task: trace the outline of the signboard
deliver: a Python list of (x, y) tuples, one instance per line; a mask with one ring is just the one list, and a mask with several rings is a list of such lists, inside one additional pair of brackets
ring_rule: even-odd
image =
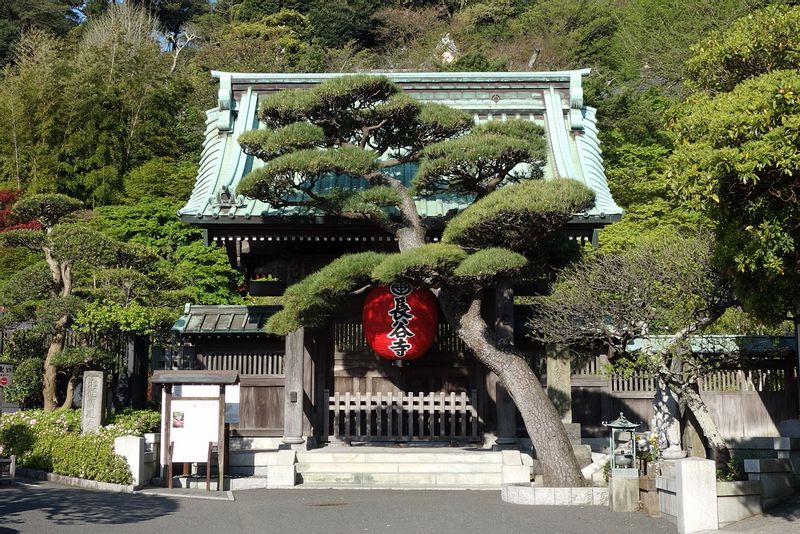
[(7, 387), (11, 385), (12, 381), (13, 365), (4, 363), (0, 363), (0, 387)]
[(179, 398), (173, 398), (171, 405), (171, 414), (166, 424), (170, 424), (170, 439), (174, 444), (172, 462), (207, 462), (208, 442), (217, 442), (219, 438), (219, 403), (218, 399), (183, 400)]

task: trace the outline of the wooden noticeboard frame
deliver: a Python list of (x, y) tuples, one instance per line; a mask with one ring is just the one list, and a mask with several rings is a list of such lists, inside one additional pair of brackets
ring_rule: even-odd
[[(238, 372), (234, 371), (155, 371), (151, 382), (155, 384), (163, 384), (165, 396), (164, 412), (165, 416), (162, 422), (164, 443), (167, 448), (166, 464), (167, 488), (173, 488), (172, 472), (172, 462), (174, 446), (171, 434), (173, 423), (173, 400), (182, 402), (195, 401), (199, 403), (206, 401), (217, 401), (218, 482), (218, 491), (224, 489), (224, 479), (227, 451), (226, 429), (225, 422), (225, 386), (238, 384)], [(173, 397), (173, 385), (217, 385), (220, 391), (216, 397)], [(205, 462), (206, 453), (196, 461)], [(206, 444), (203, 444), (203, 450), (207, 451)], [(206, 467), (210, 471), (211, 465)]]

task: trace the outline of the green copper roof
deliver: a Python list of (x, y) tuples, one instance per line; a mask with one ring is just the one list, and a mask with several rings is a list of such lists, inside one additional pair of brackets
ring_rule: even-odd
[(181, 334), (223, 334), (238, 335), (245, 334), (266, 335), (263, 329), (268, 318), (279, 310), (278, 306), (211, 305), (195, 305), (187, 304), (182, 315), (175, 322), (171, 330)]
[[(545, 127), (549, 150), (544, 172), (545, 178), (566, 177), (578, 179), (595, 191), (597, 204), (584, 217), (612, 220), (623, 213), (610, 194), (604, 172), (597, 134), (595, 109), (583, 105), (582, 77), (588, 70), (561, 72), (525, 73), (382, 73), (403, 87), (406, 92), (420, 100), (446, 104), (472, 113), (476, 122), (524, 117)], [(236, 140), (243, 132), (261, 127), (257, 114), (261, 95), (290, 87), (305, 87), (342, 74), (260, 74), (212, 72), (220, 81), (217, 107), (207, 111), (206, 132), (197, 179), (191, 196), (179, 214), (185, 221), (200, 224), (213, 224), (219, 222), (261, 223), (263, 216), (282, 216), (300, 214), (296, 208), (276, 209), (266, 203), (236, 194), (236, 186), (247, 173), (263, 165), (261, 161), (244, 153)], [(420, 198), (415, 202), (422, 217), (437, 217), (466, 207), (471, 199), (452, 195), (443, 195), (436, 198)], [(334, 177), (320, 185), (323, 189), (331, 187), (360, 188), (365, 186), (360, 179)], [(412, 164), (393, 169), (398, 177), (409, 183), (416, 169)]]

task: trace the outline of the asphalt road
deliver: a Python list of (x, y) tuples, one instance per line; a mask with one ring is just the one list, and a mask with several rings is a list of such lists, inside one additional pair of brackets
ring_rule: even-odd
[(45, 482), (25, 482), (14, 486), (0, 486), (0, 533), (167, 533), (171, 534), (230, 533), (306, 533), (479, 534), (508, 533), (675, 534), (675, 528), (665, 520), (653, 520), (640, 513), (614, 513), (603, 507), (541, 507), (512, 505), (501, 502), (499, 492), (486, 491), (288, 490), (257, 490), (234, 492), (234, 502), (227, 499), (225, 493), (215, 493), (216, 500), (146, 494), (115, 494), (71, 488)]

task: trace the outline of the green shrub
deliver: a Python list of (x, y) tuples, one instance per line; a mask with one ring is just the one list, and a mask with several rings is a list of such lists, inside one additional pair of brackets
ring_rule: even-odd
[(125, 459), (113, 452), (114, 438), (125, 435), (139, 435), (159, 428), (160, 414), (154, 411), (139, 411), (127, 410), (115, 415), (110, 423), (96, 433), (80, 434), (80, 410), (60, 410), (49, 412), (31, 410), (4, 415), (0, 421), (0, 456), (15, 454), (20, 465), (65, 475), (106, 482), (128, 484), (133, 480)]

